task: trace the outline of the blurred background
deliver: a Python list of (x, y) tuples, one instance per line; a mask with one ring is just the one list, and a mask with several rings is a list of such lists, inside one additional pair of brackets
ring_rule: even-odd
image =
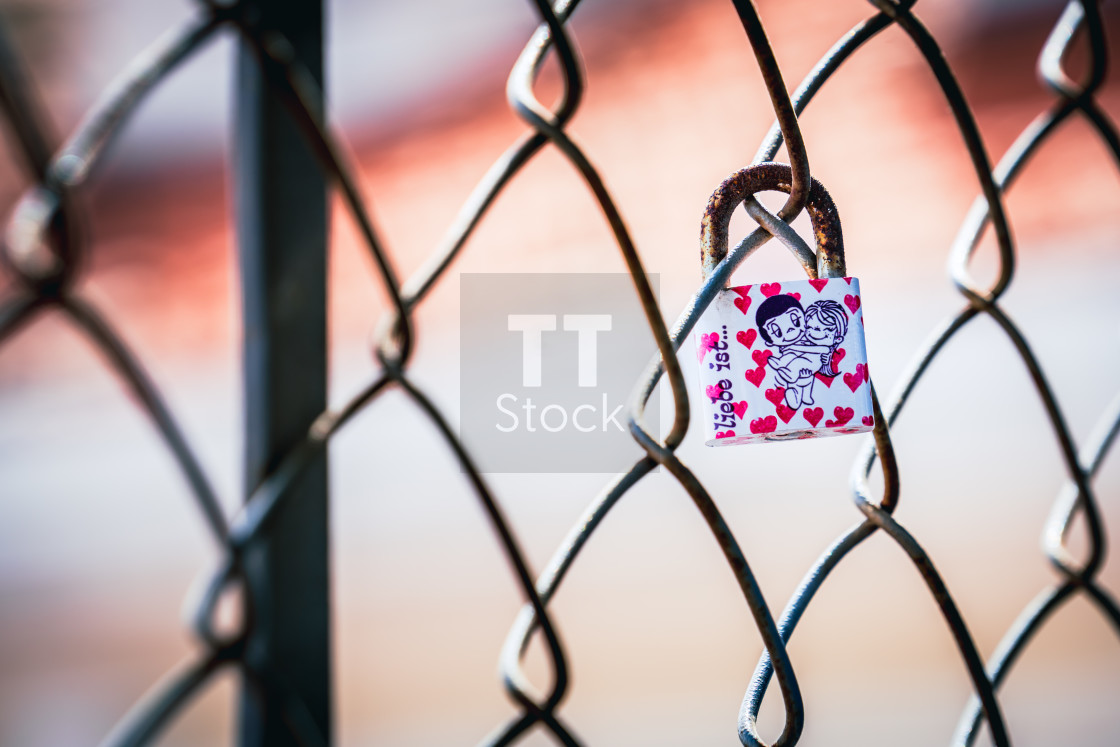
[[(48, 313), (0, 347), (0, 745), (95, 744), (160, 676), (198, 649), (180, 619), (185, 596), (218, 557), (174, 462), (96, 351), (60, 317)], [(402, 396), (390, 392), (357, 417), (331, 446), (335, 701), (339, 745), (473, 744), (515, 713), (496, 676), (498, 652), (520, 605), (519, 591), (477, 502), (438, 435)], [(200, 51), (147, 100), (80, 197), (92, 246), (80, 287), (141, 353), (232, 513), (242, 499), (239, 301), (229, 191), (233, 37), (226, 33)], [(625, 497), (595, 534), (552, 605), (573, 674), (564, 720), (591, 745), (733, 745), (738, 708), (762, 645), (735, 582), (686, 494), (665, 473), (650, 475)], [(571, 128), (611, 188), (649, 272), (659, 273), (662, 314), (672, 322), (698, 286), (697, 227), (708, 196), (726, 175), (748, 164), (773, 119), (758, 70), (731, 4), (719, 0), (586, 2), (570, 22), (587, 70), (587, 94)], [(328, 1), (328, 107), (357, 157), (367, 202), (402, 276), (420, 266), (488, 166), (526, 129), (504, 102), (507, 73), (537, 23), (531, 4), (509, 0), (408, 3)], [(860, 277), (877, 390), (887, 395), (933, 327), (965, 305), (946, 276), (947, 251), (978, 187), (955, 123), (929, 69), (903, 32), (888, 28), (847, 63), (801, 118), (813, 172), (832, 192), (843, 218), (850, 273)], [(897, 517), (933, 556), (986, 657), (1029, 600), (1056, 578), (1038, 545), (1042, 526), (1066, 477), (1053, 432), (1013, 347), (993, 321), (979, 317), (937, 358), (893, 431), (903, 485)], [(942, 745), (948, 742), (971, 687), (938, 609), (903, 552), (876, 535), (836, 569), (796, 631), (790, 649), (806, 702), (805, 745)], [(1120, 360), (1120, 223), (1117, 166), (1090, 127), (1073, 117), (1028, 166), (1006, 200), (1020, 261), (1005, 305), (1039, 356), (1075, 435), (1083, 440), (1115, 393)], [(419, 341), (412, 375), (455, 420), (458, 409), (458, 272), (621, 272), (625, 268), (599, 210), (571, 165), (546, 147), (498, 199), (454, 267), (418, 311)], [(678, 452), (712, 493), (740, 540), (772, 608), (778, 612), (818, 553), (861, 517), (850, 501), (849, 477), (861, 437), (709, 450), (695, 433)], [(166, 0), (3, 0), (0, 12), (59, 133), (67, 134), (113, 77), (160, 33), (196, 12), (191, 3)], [(1115, 745), (1120, 737), (1120, 640), (1094, 607), (1077, 596), (1042, 631), (1000, 692), (1015, 745)], [(917, 5), (959, 77), (994, 162), (1050, 98), (1035, 77), (1035, 60), (1063, 5), (1059, 2), (928, 0)], [(349, 216), (335, 205), (330, 256), (331, 402), (342, 403), (375, 375), (369, 339), (387, 302)], [(609, 475), (489, 475), (534, 569), (540, 569)], [(866, 2), (759, 2), (760, 12), (791, 90), (839, 36), (874, 11)], [(230, 743), (237, 681), (226, 673), (175, 721), (163, 745)], [(742, 282), (798, 277), (799, 266), (774, 242), (738, 270)], [(0, 146), (0, 205), (7, 212), (29, 183), (14, 149)], [(1112, 458), (1094, 481), (1108, 528), (1120, 524), (1120, 468)], [(780, 732), (781, 705), (774, 690), (763, 709), (763, 734)], [(978, 252), (975, 275), (992, 276), (995, 246), (989, 235)], [(1097, 97), (1107, 114), (1120, 113), (1120, 84), (1110, 81)], [(538, 89), (545, 102), (560, 89), (551, 68)], [(1100, 578), (1115, 593), (1120, 571), (1110, 559)], [(548, 668), (534, 651), (528, 669), (543, 686)], [(1120, 14), (1105, 6), (1114, 55)], [(681, 361), (696, 392), (690, 342)], [(740, 215), (732, 237), (750, 230)]]

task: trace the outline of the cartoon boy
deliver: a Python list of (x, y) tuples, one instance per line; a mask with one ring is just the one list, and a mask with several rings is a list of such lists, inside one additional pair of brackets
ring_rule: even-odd
[(830, 365), (832, 347), (812, 343), (805, 333), (806, 313), (798, 300), (790, 295), (776, 295), (768, 298), (760, 305), (756, 313), (756, 322), (760, 335), (767, 344), (778, 348), (780, 352), (767, 360), (767, 364), (774, 370), (776, 379), (786, 389), (784, 397), (787, 406), (796, 411), (802, 404), (813, 405), (812, 389), (815, 378), (814, 374), (824, 366), (826, 354)]
[(809, 343), (828, 347), (828, 353), (822, 354), (819, 373), (831, 377), (838, 375), (838, 371), (834, 371), (832, 363), (833, 354), (845, 337), (847, 326), (847, 315), (841, 304), (832, 300), (822, 300), (813, 303), (805, 311), (805, 335)]

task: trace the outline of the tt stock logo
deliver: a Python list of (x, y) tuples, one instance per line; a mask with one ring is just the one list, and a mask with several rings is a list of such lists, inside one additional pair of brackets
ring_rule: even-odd
[[(627, 402), (635, 381), (654, 353), (654, 343), (627, 274), (462, 274), (461, 278), (460, 395), (460, 432), (485, 473), (616, 472), (625, 469), (642, 454), (627, 431)], [(652, 404), (645, 421), (652, 430), (658, 428), (658, 410)], [(657, 276), (649, 278), (656, 292)]]
[[(516, 394), (508, 392), (499, 395), (496, 402), (497, 409), (510, 419), (504, 424), (500, 423), (495, 426), (500, 431), (508, 433), (523, 427), (526, 432), (536, 432), (538, 426), (549, 432), (558, 432), (570, 427), (583, 433), (594, 432), (597, 410), (602, 411), (601, 430), (606, 432), (609, 424), (621, 432), (625, 429), (617, 419), (623, 408), (622, 403), (609, 410), (608, 392), (602, 391), (601, 408), (595, 403), (583, 402), (569, 412), (562, 403), (535, 403), (529, 395), (521, 402)], [(598, 390), (598, 352), (599, 332), (609, 332), (612, 328), (612, 314), (564, 314), (563, 319), (563, 330), (577, 333), (577, 386)], [(543, 350), (543, 334), (556, 330), (557, 314), (510, 314), (508, 318), (508, 330), (522, 333), (522, 385), (523, 389), (542, 388)], [(507, 409), (512, 406), (522, 411), (521, 417), (516, 410)]]

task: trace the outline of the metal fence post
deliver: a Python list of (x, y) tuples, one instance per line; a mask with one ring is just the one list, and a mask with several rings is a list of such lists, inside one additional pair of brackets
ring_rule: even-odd
[[(269, 86), (252, 51), (243, 41), (238, 51), (236, 117), (234, 147), (237, 231), (243, 296), (246, 479), (247, 495), (307, 431), (311, 423), (326, 407), (326, 192), (323, 174), (278, 95)], [(244, 683), (240, 716), (240, 744), (254, 747), (301, 744), (291, 731), (309, 719), (328, 744), (331, 738), (327, 472), (325, 453), (291, 487), (280, 512), (245, 555), (246, 576), (255, 614), (245, 664), (264, 675)], [(321, 0), (250, 0), (264, 27), (285, 34), (302, 64), (321, 82), (323, 63), (323, 12)]]

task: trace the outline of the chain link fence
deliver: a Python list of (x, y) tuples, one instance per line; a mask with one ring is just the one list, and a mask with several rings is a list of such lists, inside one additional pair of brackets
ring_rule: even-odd
[[(201, 2), (193, 20), (159, 40), (115, 82), (67, 140), (56, 143), (10, 42), (0, 36), (0, 96), (9, 135), (34, 183), (14, 206), (5, 229), (2, 258), (11, 282), (0, 301), (0, 344), (44, 314), (60, 314), (94, 344), (140, 404), (182, 471), (219, 549), (220, 563), (193, 610), (197, 656), (159, 683), (105, 740), (110, 745), (148, 744), (223, 668), (237, 669), (278, 730), (268, 743), (325, 744), (330, 742), (329, 710), (282, 654), (253, 652), (256, 640), (279, 624), (251, 589), (254, 573), (281, 587), (287, 582), (276, 568), (250, 569), (253, 550), (271, 539), (309, 471), (320, 469), (333, 435), (388, 390), (402, 391), (442, 435), (483, 507), (525, 600), (500, 656), (501, 681), (519, 714), (482, 740), (489, 745), (515, 744), (536, 728), (569, 746), (582, 743), (560, 707), (571, 683), (566, 655), (548, 606), (581, 552), (613, 507), (658, 466), (689, 495), (737, 582), (765, 648), (737, 714), (741, 744), (793, 746), (803, 734), (805, 709), (787, 642), (824, 582), (855, 548), (877, 532), (887, 535), (916, 567), (955, 642), (974, 691), (952, 744), (974, 745), (985, 728), (996, 746), (1011, 744), (998, 693), (1034, 637), (1066, 602), (1082, 596), (1120, 633), (1120, 606), (1097, 579), (1105, 558), (1106, 532), (1092, 481), (1120, 429), (1120, 395), (1105, 408), (1094, 434), (1076, 444), (1053, 389), (1021, 330), (1000, 303), (1014, 280), (1016, 252), (1004, 203), (1004, 191), (1064, 122), (1080, 116), (1119, 162), (1120, 137), (1096, 97), (1106, 80), (1108, 51), (1100, 4), (1074, 1), (1066, 6), (1039, 55), (1039, 71), (1054, 99), (993, 165), (964, 94), (935, 37), (914, 11), (916, 3), (873, 0), (869, 15), (835, 43), (790, 96), (755, 6), (748, 0), (733, 1), (777, 117), (753, 161), (771, 161), (785, 145), (792, 174), (787, 201), (775, 214), (750, 197), (745, 206), (759, 226), (730, 251), (672, 326), (665, 323), (625, 220), (592, 160), (567, 131), (586, 90), (581, 62), (566, 25), (579, 2), (534, 2), (541, 23), (508, 76), (509, 104), (529, 130), (503, 153), (475, 188), (421, 271), (403, 282), (368, 213), (352, 161), (322, 112), (315, 61), (274, 27), (255, 3)], [(963, 299), (962, 309), (935, 328), (882, 404), (875, 400), (875, 430), (854, 470), (850, 489), (859, 521), (825, 549), (780, 613), (767, 602), (745, 552), (705, 486), (677, 454), (690, 422), (689, 398), (677, 353), (702, 312), (745, 258), (787, 227), (803, 211), (810, 186), (809, 157), (797, 117), (863, 45), (892, 25), (904, 32), (931, 70), (950, 109), (975, 173), (977, 196), (949, 251), (952, 282)], [(392, 308), (379, 327), (374, 350), (381, 372), (343, 407), (321, 412), (296, 442), (267, 457), (242, 510), (230, 518), (164, 397), (107, 316), (78, 287), (89, 246), (73, 196), (137, 106), (212, 36), (235, 33), (254, 59), (268, 92), (285, 106), (330, 186), (341, 196), (365, 242)], [(634, 387), (629, 428), (646, 455), (608, 483), (539, 574), (533, 572), (497, 498), (445, 414), (415, 382), (410, 366), (417, 336), (416, 311), (452, 267), (490, 207), (536, 153), (553, 147), (577, 170), (607, 219), (660, 354)], [(982, 315), (994, 321), (1015, 348), (1051, 424), (1053, 441), (1068, 473), (1068, 485), (1055, 500), (1044, 546), (1057, 578), (1024, 609), (991, 656), (983, 657), (949, 588), (919, 540), (894, 517), (902, 484), (890, 432), (941, 351), (971, 321)], [(766, 741), (756, 725), (764, 697), (776, 678), (785, 720), (778, 738)], [(672, 394), (671, 424), (664, 438), (643, 428), (645, 406), (663, 384)], [(973, 253), (989, 228), (998, 244), (998, 270), (991, 284), (972, 276)], [(522, 667), (534, 635), (544, 642), (552, 676), (543, 692), (530, 682)], [(562, 94), (551, 108), (538, 100), (534, 85), (550, 55), (560, 62)], [(239, 629), (227, 631), (214, 621), (220, 600), (232, 593), (243, 607)], [(1073, 550), (1072, 529), (1079, 520), (1087, 530), (1085, 547)], [(1080, 76), (1069, 72), (1068, 61), (1075, 52), (1083, 57)], [(872, 494), (871, 477), (881, 476), (882, 494)]]

